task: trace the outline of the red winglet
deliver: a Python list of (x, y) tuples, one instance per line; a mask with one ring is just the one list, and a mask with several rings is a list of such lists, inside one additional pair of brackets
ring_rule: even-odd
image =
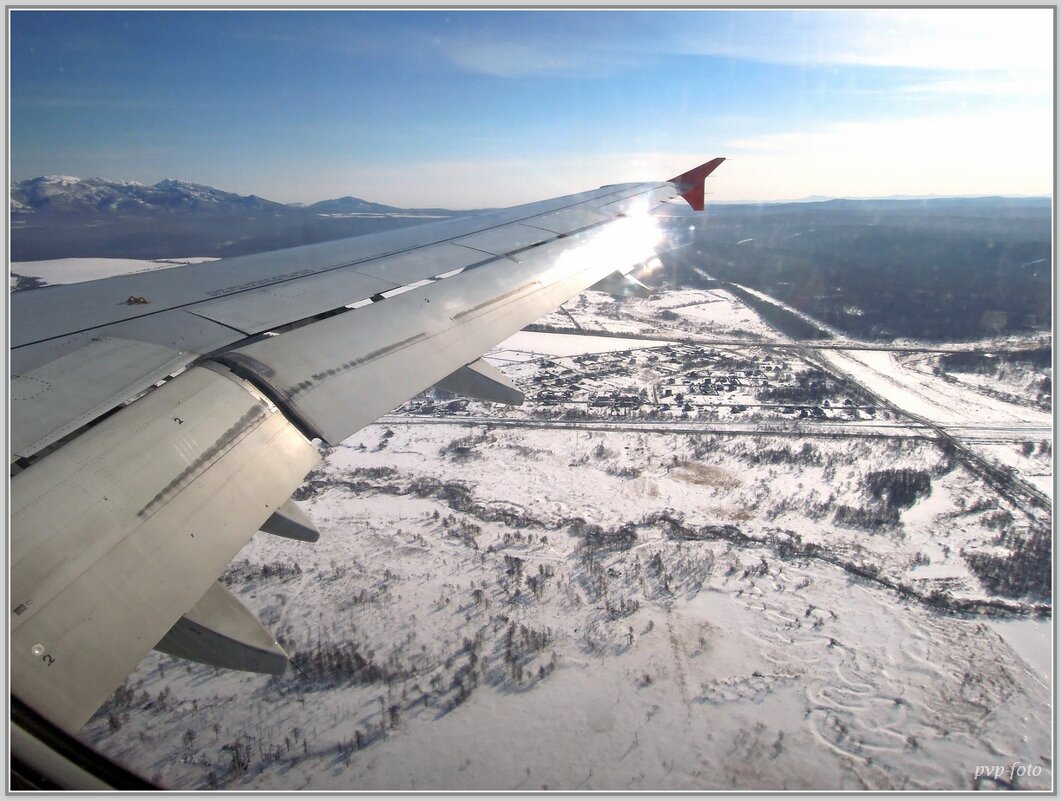
[(700, 211), (704, 210), (704, 185), (706, 177), (714, 171), (726, 158), (718, 157), (680, 175), (667, 180), (675, 185), (679, 192), (694, 210)]

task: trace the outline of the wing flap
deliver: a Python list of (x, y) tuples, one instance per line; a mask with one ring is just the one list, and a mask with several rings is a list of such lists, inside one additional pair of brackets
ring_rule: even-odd
[(166, 346), (117, 338), (99, 337), (91, 340), (81, 347), (22, 375), (13, 375), (11, 381), (12, 416), (11, 421), (11, 448), (14, 456), (30, 456), (187, 364), (191, 357), (185, 353)]
[(12, 456), (30, 457), (85, 424), (112, 410), (164, 378), (191, 364), (198, 356), (244, 338), (243, 334), (233, 329), (182, 310), (170, 310), (158, 314), (115, 324), (95, 332), (83, 332), (52, 342), (35, 343), (12, 351)]
[[(531, 246), (610, 217), (594, 207), (637, 191), (637, 185), (622, 185), (481, 214), (367, 236), (20, 293), (12, 296), (12, 371), (15, 378), (13, 455), (30, 457), (197, 358), (254, 335), (479, 264), (492, 256)], [(39, 403), (31, 399), (47, 384), (47, 398)], [(123, 341), (123, 347), (97, 345), (99, 341)], [(131, 295), (147, 302), (128, 304)]]
[(277, 410), (241, 382), (204, 368), (192, 368), (13, 478), (11, 569), (10, 661), (12, 693), (63, 728), (78, 729), (183, 614), (194, 607), (234, 555), (269, 516), (284, 503), (319, 457), (316, 451)]

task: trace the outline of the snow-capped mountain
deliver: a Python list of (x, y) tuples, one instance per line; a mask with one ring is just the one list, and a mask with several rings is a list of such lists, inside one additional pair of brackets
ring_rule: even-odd
[(403, 211), (396, 207), (372, 202), (350, 196), (317, 202), (307, 206), (308, 210), (314, 213), (390, 213)]
[(189, 182), (167, 179), (152, 186), (130, 181), (119, 181), (100, 178), (80, 178), (69, 176), (44, 176), (12, 184), (12, 210), (21, 213), (35, 212), (70, 213), (105, 212), (142, 213), (184, 211), (231, 212), (245, 213), (249, 211), (283, 213), (291, 211), (288, 207), (253, 195), (244, 196)]
[(422, 223), (467, 213), (440, 209), (401, 209), (349, 196), (311, 204), (281, 204), (253, 195), (246, 196), (187, 181), (169, 179), (150, 185), (129, 181), (54, 175), (20, 181), (11, 185), (10, 218), (12, 257), (16, 262), (76, 257), (136, 258), (151, 259), (179, 256), (231, 256), (297, 246)]
[(132, 181), (52, 175), (25, 180), (12, 184), (11, 211), (17, 213), (98, 213), (102, 212), (139, 213), (178, 212), (265, 213), (277, 215), (328, 214), (389, 214), (415, 212), (454, 213), (443, 209), (404, 209), (349, 196), (306, 204), (300, 203), (284, 204), (271, 201), (255, 195), (244, 196), (205, 185), (167, 178), (151, 186)]

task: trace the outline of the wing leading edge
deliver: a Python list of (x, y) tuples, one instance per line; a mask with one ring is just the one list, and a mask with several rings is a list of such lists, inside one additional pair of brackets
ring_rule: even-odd
[[(717, 159), (667, 182), (620, 185), (494, 213), (483, 218), (421, 226), (406, 239), (392, 233), (265, 255), (256, 272), (248, 257), (216, 263), (205, 294), (180, 280), (207, 274), (204, 267), (68, 286), (59, 294), (12, 305), (16, 373), (13, 377), (13, 427), (26, 425), (12, 483), (10, 640), (12, 693), (64, 729), (77, 730), (152, 647), (215, 664), (274, 672), (283, 668), (283, 651), (215, 580), (257, 529), (312, 541), (317, 533), (288, 499), (319, 458), (313, 439), (336, 444), (415, 394), (437, 384), (502, 402), (521, 402), (522, 393), (477, 359), (488, 349), (583, 290), (652, 261), (660, 244), (653, 216), (679, 195), (703, 207), (703, 180), (723, 160)], [(46, 322), (25, 315), (85, 300), (109, 303), (125, 293), (151, 299), (158, 307), (81, 312), (78, 319)], [(45, 409), (46, 423), (31, 425), (30, 403)], [(91, 386), (79, 404), (78, 389)]]

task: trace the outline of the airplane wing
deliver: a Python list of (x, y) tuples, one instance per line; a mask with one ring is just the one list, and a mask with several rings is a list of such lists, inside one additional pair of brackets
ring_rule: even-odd
[(491, 347), (588, 287), (635, 286), (628, 273), (654, 257), (659, 237), (654, 215), (703, 205), (704, 180), (723, 160), (716, 159), (666, 182), (619, 185), (480, 215), (339, 241), (15, 294), (11, 298), (11, 507), (9, 640), (12, 696), (70, 732), (82, 726), (151, 648), (224, 667), (280, 673), (288, 659), (272, 636), (216, 579), (256, 530), (313, 542), (317, 531), (288, 499), (320, 457), (314, 441), (336, 444), (414, 395), (434, 385), (488, 400), (519, 404), (523, 394), (479, 357)]

